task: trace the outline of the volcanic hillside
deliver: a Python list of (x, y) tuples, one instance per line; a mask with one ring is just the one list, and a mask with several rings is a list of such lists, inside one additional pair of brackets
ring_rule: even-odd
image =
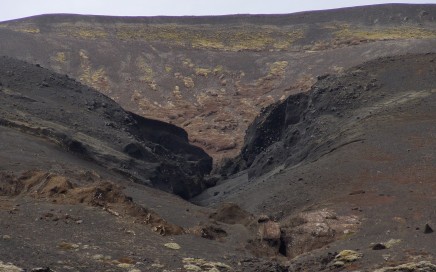
[(244, 15), (209, 17), (168, 17), (134, 18), (70, 15), (45, 15), (0, 23), (0, 54), (18, 58), (65, 74), (95, 88), (119, 103), (125, 108), (139, 115), (176, 124), (187, 130), (191, 142), (203, 148), (216, 159), (236, 156), (242, 147), (245, 130), (263, 108), (292, 94), (307, 91), (318, 76), (327, 73), (339, 73), (350, 67), (379, 57), (412, 52), (421, 53), (434, 52), (436, 35), (435, 29), (436, 7), (432, 5), (380, 5), (327, 11), (309, 12), (286, 15)]
[[(342, 75), (323, 76), (307, 93), (297, 94), (266, 108), (248, 128), (242, 153), (223, 167), (217, 184), (191, 199), (197, 206), (177, 197), (131, 181), (142, 182), (149, 176), (152, 185), (178, 193), (174, 188), (184, 188), (189, 196), (204, 188), (196, 183), (211, 168), (210, 158), (195, 147), (188, 145), (181, 129), (164, 123), (143, 119), (124, 111), (111, 100), (73, 80), (40, 67), (5, 57), (1, 58), (0, 75), (2, 101), (0, 195), (0, 269), (7, 271), (25, 271), (20, 268), (37, 271), (202, 271), (403, 271), (435, 271), (435, 244), (436, 148), (436, 54), (409, 54), (378, 59), (346, 70)], [(173, 142), (177, 139), (179, 149), (152, 139), (158, 133)]]
[[(40, 67), (6, 57), (0, 57), (0, 88), (0, 121), (2, 133), (2, 153), (0, 154), (1, 170), (13, 171), (37, 168), (48, 170), (55, 168), (69, 168), (69, 163), (59, 150), (53, 150), (51, 143), (69, 153), (75, 153), (83, 160), (88, 160), (108, 170), (120, 173), (127, 178), (139, 183), (160, 188), (188, 198), (199, 193), (205, 188), (203, 176), (211, 171), (212, 159), (201, 149), (189, 144), (187, 134), (184, 130), (173, 125), (154, 120), (147, 119), (125, 111), (116, 103), (102, 94), (69, 78)], [(39, 147), (36, 142), (48, 142)]]
[[(328, 247), (292, 261), (291, 271), (316, 271), (328, 271), (338, 258), (328, 261), (327, 252), (339, 252), (344, 249), (358, 249), (359, 260), (344, 271), (356, 270), (371, 271), (384, 262), (383, 258), (393, 264), (415, 260), (435, 260), (436, 239), (433, 232), (436, 222), (436, 155), (436, 54), (396, 56), (378, 59), (349, 69), (339, 76), (323, 76), (308, 93), (294, 95), (265, 109), (248, 129), (241, 155), (233, 161), (228, 161), (222, 170), (222, 174), (228, 177), (193, 200), (199, 204), (216, 206), (224, 202), (232, 202), (255, 214), (269, 214), (271, 219), (280, 224), (280, 234), (281, 247), (277, 251), (291, 258), (331, 243)], [(315, 256), (325, 259), (308, 266), (306, 260)], [(390, 249), (385, 252), (377, 250), (386, 248)], [(396, 246), (386, 245), (394, 241)], [(434, 270), (413, 270), (408, 271), (435, 271)]]
[[(198, 271), (202, 272), (257, 271), (280, 272), (287, 271), (405, 271), (436, 272), (436, 36), (436, 5), (382, 5), (286, 15), (250, 16), (125, 18), (69, 15), (40, 16), (0, 23), (0, 61), (0, 271)], [(211, 176), (212, 158), (222, 159)]]

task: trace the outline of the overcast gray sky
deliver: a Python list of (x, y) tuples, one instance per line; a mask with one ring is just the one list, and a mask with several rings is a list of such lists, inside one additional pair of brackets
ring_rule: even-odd
[[(366, 0), (351, 0), (347, 1), (333, 0), (305, 0), (301, 1), (281, 0), (120, 0), (8, 0), (0, 0), (0, 21), (25, 17), (35, 15), (51, 13), (67, 13), (84, 14), (107, 15), (130, 16), (183, 15), (215, 15), (248, 13), (253, 14), (266, 14), (289, 13), (301, 11), (327, 9), (350, 6), (367, 5), (385, 3), (390, 1)], [(403, 0), (394, 0), (395, 3), (436, 3), (436, 0), (419, 1), (413, 0), (401, 1)]]

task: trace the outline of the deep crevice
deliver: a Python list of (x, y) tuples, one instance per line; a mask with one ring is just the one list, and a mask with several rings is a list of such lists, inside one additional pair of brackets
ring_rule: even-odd
[(287, 247), (286, 243), (283, 238), (282, 236), (280, 237), (279, 252), (280, 254), (286, 257), (287, 255)]

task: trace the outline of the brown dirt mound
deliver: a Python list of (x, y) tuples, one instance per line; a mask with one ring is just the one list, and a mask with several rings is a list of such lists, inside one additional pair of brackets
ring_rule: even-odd
[(61, 204), (84, 204), (97, 207), (101, 207), (109, 213), (118, 217), (131, 217), (135, 218), (134, 222), (143, 224), (150, 225), (154, 231), (162, 235), (176, 235), (184, 233), (184, 229), (176, 225), (167, 222), (156, 213), (134, 203), (132, 199), (123, 193), (123, 187), (119, 186), (107, 181), (97, 181), (85, 186), (78, 186), (72, 183), (67, 177), (48, 172), (36, 170), (32, 170), (24, 173), (19, 178), (5, 173), (0, 173), (0, 195), (9, 196), (29, 196)]
[(199, 236), (206, 239), (213, 240), (217, 240), (221, 241), (224, 238), (228, 236), (227, 232), (223, 229), (217, 225), (216, 225), (208, 223), (206, 224), (200, 224), (200, 225), (190, 229), (189, 232), (190, 233), (194, 235)]
[(69, 199), (65, 197), (69, 191), (75, 187), (73, 185), (66, 177), (41, 171), (33, 170), (24, 173), (17, 181), (23, 189), (20, 193), (25, 193), (33, 196), (37, 198), (50, 198), (54, 202), (58, 200), (56, 199), (62, 197), (66, 200), (62, 203), (77, 204), (73, 201), (68, 201)]
[(212, 213), (209, 217), (210, 217), (210, 219), (214, 220), (228, 224), (238, 224), (247, 225), (251, 223), (253, 219), (252, 215), (246, 211), (242, 209), (237, 205), (233, 203), (224, 203), (218, 208), (216, 212)]

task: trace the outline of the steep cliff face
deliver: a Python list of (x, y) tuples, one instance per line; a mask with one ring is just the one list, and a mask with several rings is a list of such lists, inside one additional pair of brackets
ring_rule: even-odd
[[(411, 106), (409, 102), (421, 100), (431, 104), (435, 102), (436, 74), (435, 54), (430, 54), (424, 55), (409, 55), (385, 58), (363, 64), (346, 71), (342, 75), (336, 76), (327, 75), (320, 77), (318, 81), (309, 92), (290, 96), (285, 101), (274, 104), (266, 108), (262, 112), (248, 128), (241, 154), (238, 159), (224, 166), (223, 171), (228, 174), (232, 174), (244, 169), (248, 168), (250, 178), (255, 178), (281, 167), (287, 168), (303, 162), (309, 163), (345, 146), (353, 143), (364, 142), (366, 137), (365, 123), (374, 120), (374, 124), (378, 124), (380, 115), (397, 113), (413, 115), (418, 109)], [(420, 110), (429, 110), (428, 114), (432, 118), (434, 112), (430, 105), (423, 105)]]
[[(121, 173), (135, 181), (171, 192), (187, 198), (200, 193), (205, 187), (202, 176), (210, 172), (213, 159), (198, 147), (189, 144), (186, 131), (176, 126), (159, 121), (144, 118), (123, 110), (118, 104), (99, 92), (63, 75), (57, 74), (46, 69), (7, 57), (2, 57), (0, 67), (1, 123), (2, 127), (11, 128), (22, 134), (30, 134), (56, 144), (67, 152), (73, 153), (83, 159), (92, 161), (110, 170)], [(50, 169), (51, 165), (49, 164), (44, 167)], [(9, 137), (2, 141), (11, 141)]]
[(286, 15), (244, 15), (209, 17), (175, 17), (131, 18), (67, 15), (47, 15), (0, 23), (0, 55), (7, 55), (41, 65), (60, 73), (66, 74), (110, 97), (126, 109), (138, 115), (175, 124), (188, 130), (190, 142), (201, 147), (216, 159), (236, 156), (241, 150), (246, 129), (262, 109), (293, 94), (307, 91), (316, 80), (316, 75), (340, 72), (348, 68), (379, 57), (412, 52), (419, 53), (434, 52), (436, 36), (435, 30), (435, 5), (381, 5), (329, 11), (309, 12)]

